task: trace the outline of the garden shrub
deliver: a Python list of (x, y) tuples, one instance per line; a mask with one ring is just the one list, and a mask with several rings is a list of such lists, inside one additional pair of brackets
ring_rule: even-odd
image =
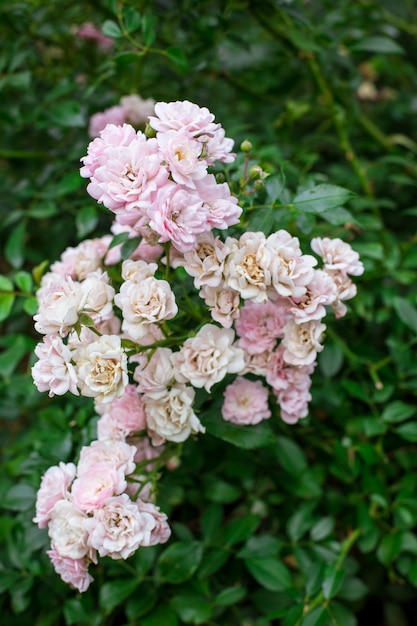
[[(172, 626), (183, 624), (294, 626), (376, 624), (388, 626), (414, 623), (417, 576), (417, 554), (415, 352), (417, 326), (415, 228), (416, 122), (415, 9), (412, 3), (299, 1), (131, 2), (103, 1), (80, 3), (27, 1), (6, 3), (0, 8), (3, 48), (0, 55), (2, 198), (0, 289), (0, 374), (2, 435), (0, 584), (2, 624), (116, 624)], [(107, 189), (88, 188), (80, 160), (102, 121), (133, 124), (154, 142), (155, 121), (145, 130), (143, 119), (134, 118), (134, 94), (158, 102), (188, 101), (209, 109), (234, 143), (235, 161), (206, 162), (221, 189), (227, 184), (243, 209), (239, 224), (231, 219), (221, 237), (244, 238), (244, 233), (264, 233), (265, 239), (282, 230), (299, 239), (303, 254), (320, 258), (321, 242), (344, 241), (360, 258), (365, 270), (352, 272), (358, 295), (346, 302), (347, 314), (340, 320), (328, 310), (322, 350), (312, 377), (308, 415), (286, 420), (271, 391), (260, 424), (237, 425), (222, 418), (223, 392), (233, 393), (237, 368), (196, 393), (190, 437), (168, 441), (162, 462), (151, 473), (158, 505), (170, 524), (160, 544), (142, 546), (126, 559), (102, 557), (90, 570), (95, 580), (83, 594), (67, 586), (53, 570), (47, 555), (51, 538), (34, 524), (36, 495), (47, 468), (78, 462), (80, 452), (96, 440), (99, 419), (89, 383), (73, 385), (65, 396), (57, 385), (49, 398), (36, 375), (42, 337), (36, 331), (44, 332), (45, 275), (60, 266), (62, 252), (109, 235), (117, 205), (109, 206)], [(208, 322), (220, 331), (222, 322), (211, 317), (188, 272), (164, 262), (140, 280), (168, 281), (182, 312), (165, 318), (160, 347), (178, 350), (185, 337), (197, 336)], [(118, 231), (110, 251), (128, 260), (139, 241)], [(120, 287), (120, 262), (106, 268), (117, 292)], [(91, 326), (95, 313), (89, 304), (75, 324)], [(171, 261), (169, 236), (153, 225)], [(253, 375), (245, 376), (253, 385), (247, 401), (262, 392)], [(241, 291), (241, 312), (256, 297)], [(176, 170), (174, 183), (197, 187)], [(124, 309), (121, 296), (114, 310)]]

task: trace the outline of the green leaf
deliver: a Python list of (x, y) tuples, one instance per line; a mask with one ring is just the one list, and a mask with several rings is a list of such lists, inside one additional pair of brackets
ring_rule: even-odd
[(279, 174), (275, 174), (267, 177), (265, 181), (265, 187), (267, 194), (269, 200), (273, 203), (277, 201), (280, 197), (285, 187), (285, 177), (281, 171)]
[(100, 587), (99, 594), (99, 598), (100, 606), (105, 613), (108, 614), (117, 606), (122, 603), (136, 590), (139, 585), (139, 580), (136, 578), (129, 578), (127, 579), (117, 580), (105, 583)]
[(317, 44), (314, 41), (306, 32), (302, 32), (298, 30), (290, 28), (286, 28), (286, 34), (291, 40), (294, 45), (299, 49), (304, 51), (320, 53), (322, 48)]
[(222, 543), (226, 546), (230, 546), (236, 543), (239, 543), (246, 540), (255, 532), (261, 520), (259, 516), (253, 514), (249, 514), (242, 517), (238, 517), (227, 524), (222, 534)]
[(20, 483), (15, 485), (7, 492), (2, 504), (3, 508), (18, 511), (26, 511), (30, 509), (34, 506), (36, 495), (36, 491), (30, 484)]
[(244, 547), (237, 553), (237, 558), (264, 558), (272, 556), (277, 556), (281, 548), (281, 543), (277, 538), (270, 535), (259, 535), (249, 538)]
[(157, 572), (158, 576), (162, 581), (174, 584), (182, 583), (192, 577), (200, 564), (203, 554), (203, 545), (196, 540), (191, 542), (178, 542), (171, 545), (160, 555), (157, 565)]
[(33, 279), (30, 273), (23, 271), (15, 273), (14, 280), (19, 289), (25, 292), (31, 292), (33, 285)]
[(123, 34), (118, 24), (112, 20), (107, 20), (103, 23), (102, 28), (102, 32), (105, 36), (110, 38), (115, 39), (123, 37)]
[(184, 623), (199, 624), (206, 624), (212, 614), (212, 607), (210, 602), (202, 594), (189, 590), (185, 590), (175, 595), (171, 601), (171, 605)]
[(139, 12), (133, 7), (127, 7), (124, 12), (123, 16), (123, 20), (126, 28), (129, 33), (131, 33), (138, 29), (141, 23), (141, 16)]
[(221, 526), (223, 518), (223, 509), (218, 503), (213, 503), (208, 506), (202, 513), (200, 523), (204, 540), (207, 542), (211, 542)]
[(354, 195), (352, 192), (344, 188), (333, 185), (326, 184), (322, 184), (302, 192), (294, 198), (293, 203), (295, 208), (303, 212), (320, 213), (338, 207), (343, 204)]
[(361, 40), (350, 46), (350, 49), (354, 51), (364, 51), (388, 54), (404, 54), (404, 50), (397, 42), (390, 38), (382, 36), (372, 36)]
[(313, 527), (310, 532), (311, 539), (315, 542), (321, 541), (327, 537), (332, 533), (334, 526), (335, 522), (333, 517), (327, 516), (318, 521)]
[(161, 605), (154, 609), (150, 615), (141, 618), (140, 626), (178, 626), (178, 619), (175, 613), (171, 607), (165, 605)]
[(10, 334), (3, 338), (0, 344), (3, 350), (0, 354), (0, 375), (4, 377), (9, 377), (15, 370), (24, 355), (32, 351), (34, 348), (35, 343), (33, 339), (22, 334)]
[(323, 626), (327, 623), (328, 617), (326, 608), (324, 606), (320, 606), (307, 613), (307, 614), (303, 619), (300, 626)]
[(218, 606), (227, 606), (236, 604), (246, 596), (247, 590), (240, 586), (232, 586), (224, 589), (219, 593), (215, 600), (215, 604)]
[(0, 294), (0, 322), (6, 319), (9, 315), (11, 311), (15, 298), (14, 294)]
[(405, 403), (401, 401), (394, 401), (386, 406), (383, 411), (381, 418), (384, 422), (391, 423), (396, 423), (401, 422), (406, 420), (412, 416), (416, 414), (416, 407)]
[(276, 437), (271, 428), (265, 420), (258, 424), (253, 426), (240, 426), (223, 420), (219, 411), (214, 410), (214, 406), (211, 411), (202, 416), (202, 421), (208, 433), (238, 447), (249, 449), (254, 449), (275, 443)]
[(313, 511), (316, 506), (316, 502), (307, 502), (299, 507), (297, 511), (289, 518), (287, 525), (287, 530), (291, 540), (296, 542), (315, 524), (312, 515)]
[(326, 599), (329, 599), (336, 595), (342, 585), (346, 574), (345, 570), (338, 570), (332, 567), (328, 567), (326, 571), (324, 580), (322, 586), (323, 594)]
[(401, 550), (401, 536), (398, 532), (397, 534), (391, 534), (384, 536), (379, 546), (376, 554), (379, 561), (384, 565), (388, 567), (392, 562), (398, 555)]
[(331, 224), (336, 226), (343, 225), (349, 223), (355, 222), (352, 214), (346, 209), (342, 207), (336, 207), (335, 209), (331, 209), (327, 211), (322, 214), (322, 218)]
[(72, 100), (65, 100), (65, 101), (51, 105), (48, 110), (48, 114), (52, 122), (58, 126), (74, 128), (77, 127), (83, 127), (87, 124), (85, 118), (81, 111), (81, 107), (79, 102)]
[(417, 422), (409, 422), (402, 425), (395, 429), (395, 431), (399, 436), (408, 441), (413, 442), (417, 442)]
[(77, 233), (78, 239), (83, 239), (96, 228), (99, 220), (99, 214), (95, 206), (86, 206), (79, 210), (76, 215), (76, 223)]
[(215, 548), (205, 554), (204, 555), (203, 559), (198, 571), (198, 577), (201, 579), (208, 577), (222, 568), (225, 563), (226, 563), (230, 556), (230, 552), (225, 549)]
[(303, 451), (294, 440), (283, 436), (276, 437), (277, 445), (274, 449), (278, 460), (283, 469), (293, 476), (298, 476), (308, 468), (306, 457)]
[(157, 21), (155, 16), (150, 13), (145, 13), (142, 17), (142, 33), (144, 40), (145, 46), (151, 46), (154, 41), (156, 37), (156, 25)]
[(8, 292), (13, 291), (13, 284), (11, 280), (5, 276), (1, 275), (0, 276), (0, 291), (4, 291)]
[(244, 560), (245, 565), (251, 574), (260, 585), (271, 591), (282, 591), (292, 586), (292, 582), (290, 572), (284, 564), (276, 558), (272, 557), (268, 557), (266, 558), (258, 559), (252, 558)]
[[(138, 591), (127, 600), (126, 607), (126, 615), (131, 622), (135, 620), (151, 610), (157, 602), (158, 596), (155, 586), (149, 583), (142, 583), (138, 589)], [(147, 547), (143, 550), (139, 550), (138, 552), (147, 552)]]
[(181, 70), (186, 71), (188, 68), (188, 62), (183, 49), (175, 46), (169, 47), (166, 51), (168, 58), (173, 62), (180, 67)]
[(136, 249), (140, 243), (142, 239), (141, 237), (134, 237), (126, 240), (123, 244), (121, 248), (121, 256), (122, 260), (127, 260), (133, 253)]
[(85, 609), (81, 600), (77, 598), (72, 598), (65, 601), (63, 608), (63, 613), (65, 620), (66, 626), (71, 626), (74, 624), (78, 624), (88, 621), (88, 615)]
[(7, 240), (5, 245), (4, 252), (6, 258), (13, 268), (20, 268), (25, 260), (25, 256), (24, 252), (25, 248), (26, 230), (26, 222), (22, 222), (17, 226), (16, 226)]
[(368, 592), (368, 586), (360, 579), (356, 577), (347, 577), (344, 581), (340, 590), (337, 596), (345, 600), (354, 601), (361, 600)]
[(333, 624), (335, 622), (338, 624), (345, 626), (357, 626), (357, 620), (354, 614), (346, 607), (340, 603), (336, 601), (332, 601), (330, 608), (333, 620)]
[(319, 367), (321, 371), (326, 378), (331, 378), (335, 376), (340, 370), (343, 364), (344, 359), (344, 355), (341, 349), (337, 344), (328, 342), (325, 346), (325, 349), (319, 354), (318, 359)]
[(409, 301), (405, 299), (398, 296), (394, 300), (393, 304), (398, 316), (402, 322), (414, 332), (417, 333), (417, 310), (413, 307)]

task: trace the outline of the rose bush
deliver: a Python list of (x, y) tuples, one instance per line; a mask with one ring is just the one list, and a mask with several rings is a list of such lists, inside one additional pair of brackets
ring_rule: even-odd
[(1, 615), (5, 624), (173, 625), (184, 624), (282, 626), (378, 624), (385, 626), (414, 623), (416, 586), (415, 373), (416, 294), (415, 215), (415, 8), (405, 3), (258, 2), (136, 3), (110, 0), (70, 4), (60, 1), (6, 3), (0, 9), (1, 65), (0, 143), (2, 211), (0, 277), (0, 439), (2, 444), (0, 538)]

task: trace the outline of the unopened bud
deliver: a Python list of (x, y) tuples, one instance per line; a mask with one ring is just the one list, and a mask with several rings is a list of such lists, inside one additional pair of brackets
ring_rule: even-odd
[(259, 179), (254, 181), (254, 188), (256, 192), (260, 192), (264, 190), (265, 186), (264, 181)]
[(252, 144), (249, 140), (245, 140), (241, 143), (240, 148), (240, 150), (245, 153), (249, 153), (252, 149)]
[(251, 167), (249, 171), (250, 177), (251, 179), (256, 180), (262, 178), (263, 171), (261, 167), (257, 165), (255, 165)]
[(151, 126), (149, 123), (147, 123), (145, 129), (144, 133), (147, 138), (153, 138), (156, 136), (156, 132)]
[(217, 172), (215, 176), (217, 183), (220, 184), (224, 183), (226, 179), (224, 173), (222, 172)]

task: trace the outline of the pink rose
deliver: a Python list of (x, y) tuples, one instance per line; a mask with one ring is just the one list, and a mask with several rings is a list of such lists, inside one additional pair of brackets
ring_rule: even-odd
[(252, 381), (238, 376), (233, 383), (227, 386), (224, 395), (224, 402), (221, 411), (223, 419), (239, 425), (253, 425), (271, 417), (271, 412), (268, 406), (268, 389), (259, 381)]

